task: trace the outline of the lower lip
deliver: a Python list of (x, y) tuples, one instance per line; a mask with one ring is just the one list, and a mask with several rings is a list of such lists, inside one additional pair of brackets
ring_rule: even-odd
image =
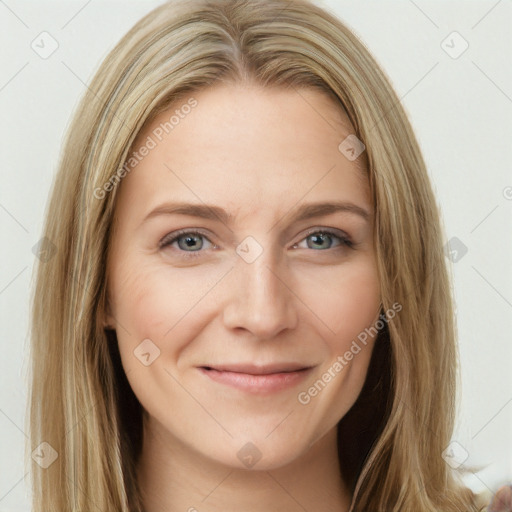
[(278, 373), (262, 375), (256, 375), (226, 371), (222, 371), (211, 369), (199, 368), (200, 371), (214, 381), (248, 392), (255, 393), (268, 393), (280, 391), (295, 386), (306, 378), (310, 373), (313, 368), (309, 368), (299, 371)]

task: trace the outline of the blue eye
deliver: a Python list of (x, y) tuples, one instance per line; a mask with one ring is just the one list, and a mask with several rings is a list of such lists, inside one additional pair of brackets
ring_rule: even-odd
[[(179, 249), (186, 253), (188, 253), (186, 257), (196, 257), (201, 255), (196, 253), (200, 253), (203, 246), (201, 239), (204, 239), (211, 243), (205, 235), (197, 231), (190, 231), (182, 230), (175, 233), (172, 233), (163, 238), (159, 246), (162, 249), (177, 242)], [(187, 250), (191, 248), (191, 251)]]
[[(339, 239), (339, 244), (333, 248), (332, 246), (326, 247), (320, 247), (320, 250), (334, 249), (341, 246), (345, 246), (351, 248), (353, 248), (355, 244), (346, 236), (344, 234), (338, 233), (328, 229), (317, 229), (309, 232), (307, 236), (303, 240), (314, 239), (313, 244), (322, 244), (326, 240)], [(293, 246), (298, 248), (298, 243)], [(308, 248), (314, 248), (308, 244)]]
[[(211, 244), (213, 248), (217, 247), (202, 233), (198, 231), (194, 231), (180, 230), (180, 231), (166, 235), (159, 244), (159, 248), (163, 249), (177, 243), (179, 251), (185, 253), (184, 256), (188, 258), (200, 257), (204, 245), (203, 240), (207, 240)], [(331, 242), (328, 247), (316, 247), (321, 250), (336, 249), (344, 246), (352, 249), (356, 245), (346, 236), (342, 232), (338, 233), (328, 229), (316, 229), (310, 231), (307, 235), (301, 242), (309, 239), (313, 240), (313, 244), (321, 245), (330, 240)], [(338, 239), (338, 244), (332, 247), (332, 244), (332, 239)], [(312, 249), (316, 246), (308, 243), (306, 247)], [(297, 248), (300, 244), (294, 244), (293, 248)]]

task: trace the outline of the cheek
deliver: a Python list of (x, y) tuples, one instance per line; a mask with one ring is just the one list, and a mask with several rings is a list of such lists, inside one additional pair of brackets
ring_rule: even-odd
[(328, 325), (328, 335), (322, 335), (328, 354), (324, 362), (312, 378), (300, 391), (297, 397), (300, 407), (305, 407), (309, 412), (309, 418), (323, 418), (316, 430), (319, 437), (337, 424), (350, 409), (357, 399), (363, 387), (377, 334), (374, 326), (379, 317), (380, 289), (376, 274), (366, 268), (361, 273), (353, 272), (349, 278), (338, 280), (336, 286), (332, 285), (327, 291), (323, 301), (318, 303), (324, 325)]
[[(210, 266), (173, 269), (152, 263), (147, 263), (142, 259), (131, 261), (126, 259), (113, 274), (112, 294), (116, 319), (119, 324), (118, 335), (121, 350), (132, 350), (147, 337), (167, 351), (180, 351), (179, 340), (190, 336), (178, 336), (185, 327), (189, 331), (199, 328), (196, 324), (201, 322), (198, 314), (209, 317), (214, 311), (205, 311), (208, 295), (226, 272), (222, 266)], [(376, 320), (380, 301), (380, 290), (375, 266), (370, 256), (345, 265), (296, 272), (293, 286), (307, 307), (303, 311), (303, 321), (316, 325), (333, 352), (344, 352), (352, 339), (356, 337)]]
[(133, 362), (128, 358), (142, 341), (148, 339), (152, 340), (161, 351), (163, 356), (172, 357), (181, 350), (189, 337), (185, 334), (194, 330), (201, 306), (201, 302), (219, 279), (220, 271), (204, 269), (199, 272), (195, 268), (173, 270), (160, 264), (143, 262), (142, 258), (138, 260), (126, 260), (120, 264), (112, 275), (111, 294), (115, 319), (118, 325), (117, 333), (121, 355), (125, 354), (124, 361), (129, 367)]
[(130, 368), (134, 363), (133, 352), (144, 340), (150, 339), (160, 348), (161, 332), (169, 329), (169, 323), (162, 314), (163, 310), (174, 311), (171, 294), (163, 295), (164, 283), (158, 280), (147, 264), (142, 261), (133, 260), (126, 258), (115, 266), (109, 282), (112, 308), (117, 326), (116, 330), (120, 353), (126, 368)]
[(376, 269), (372, 258), (349, 265), (341, 265), (333, 272), (332, 267), (328, 276), (316, 280), (317, 284), (323, 284), (321, 294), (318, 286), (309, 290), (316, 290), (308, 295), (312, 305), (321, 321), (316, 324), (321, 326), (322, 336), (327, 349), (328, 356), (319, 370), (308, 384), (311, 388), (303, 390), (307, 396), (303, 396), (313, 407), (323, 411), (329, 425), (334, 425), (348, 410), (353, 405), (363, 386), (377, 333), (375, 327), (380, 311), (380, 286)]
[[(138, 262), (127, 262), (118, 271), (113, 280), (113, 295), (117, 326), (116, 333), (123, 368), (131, 387), (138, 399), (145, 409), (157, 415), (162, 412), (162, 404), (174, 397), (173, 382), (167, 370), (173, 368), (180, 352), (187, 342), (187, 338), (180, 329), (187, 329), (188, 316), (197, 300), (197, 292), (181, 280), (172, 280), (172, 274), (154, 266)], [(164, 398), (160, 393), (163, 389), (167, 390)]]
[(380, 300), (380, 286), (376, 269), (370, 257), (348, 265), (340, 265), (334, 269), (329, 269), (324, 274), (318, 273), (304, 284), (303, 293), (308, 299), (307, 303), (317, 319), (317, 323), (321, 326), (323, 336), (330, 346), (332, 351), (344, 351), (346, 346), (350, 346), (351, 341), (378, 319)]

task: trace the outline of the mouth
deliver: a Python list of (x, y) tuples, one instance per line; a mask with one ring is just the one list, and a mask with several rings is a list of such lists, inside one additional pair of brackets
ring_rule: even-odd
[(246, 392), (263, 394), (281, 391), (297, 385), (309, 375), (313, 367), (294, 363), (280, 363), (262, 366), (248, 364), (204, 366), (198, 367), (199, 371), (213, 381), (217, 383), (239, 389)]

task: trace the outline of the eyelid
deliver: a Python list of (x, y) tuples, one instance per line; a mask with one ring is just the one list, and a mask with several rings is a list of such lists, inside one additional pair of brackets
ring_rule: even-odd
[(339, 237), (345, 240), (351, 241), (351, 237), (346, 232), (342, 230), (337, 228), (333, 228), (317, 226), (312, 228), (308, 229), (305, 234), (302, 235), (301, 241), (306, 237), (312, 234), (317, 233), (325, 233), (334, 235)]
[[(357, 245), (348, 234), (344, 231), (337, 228), (322, 227), (318, 226), (309, 229), (302, 235), (299, 241), (293, 244), (294, 247), (311, 235), (317, 233), (330, 235), (339, 238), (341, 242), (340, 246), (346, 246), (350, 248), (354, 248)], [(333, 251), (336, 247), (332, 248)]]
[(160, 240), (159, 244), (159, 248), (163, 248), (164, 246), (169, 245), (174, 242), (178, 238), (183, 235), (188, 234), (195, 234), (200, 235), (207, 239), (211, 244), (215, 245), (210, 239), (208, 234), (200, 228), (185, 228), (167, 234)]

